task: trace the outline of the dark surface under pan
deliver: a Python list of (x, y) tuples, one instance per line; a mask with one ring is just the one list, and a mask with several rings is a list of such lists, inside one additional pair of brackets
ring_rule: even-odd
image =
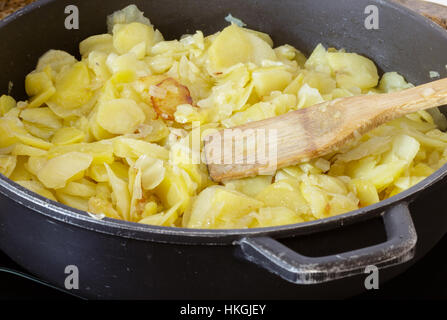
[[(332, 218), (305, 224), (253, 230), (190, 230), (145, 226), (108, 219), (97, 221), (80, 212), (37, 197), (0, 176), (0, 249), (30, 272), (58, 287), (64, 287), (66, 265), (75, 265), (79, 268), (80, 286), (76, 293), (85, 297), (104, 298), (342, 298), (363, 291), (365, 274), (361, 271), (368, 263), (383, 266), (404, 263), (381, 270), (380, 281), (385, 281), (404, 271), (408, 266), (427, 252), (447, 231), (447, 218), (442, 210), (442, 195), (447, 194), (443, 181), (446, 171), (444, 167), (430, 177), (404, 193), (375, 205)], [(441, 28), (410, 11), (383, 1), (346, 0), (258, 1), (227, 0), (215, 1), (198, 0), (192, 1), (168, 0), (164, 1), (134, 1), (168, 39), (201, 29), (208, 35), (225, 26), (224, 17), (229, 13), (243, 20), (252, 28), (272, 34), (276, 45), (291, 43), (308, 54), (320, 41), (327, 46), (343, 48), (371, 57), (382, 70), (399, 72), (414, 84), (429, 82), (429, 70), (435, 70), (446, 76), (447, 35)], [(127, 5), (127, 0), (58, 1), (40, 1), (0, 23), (0, 38), (4, 44), (0, 53), (0, 89), (6, 93), (10, 79), (14, 84), (12, 96), (23, 97), (23, 77), (34, 68), (37, 58), (50, 48), (63, 49), (75, 54), (78, 42), (88, 36), (106, 31), (105, 16)], [(437, 206), (410, 207), (418, 238), (415, 258), (409, 262), (413, 255), (416, 238), (406, 207), (407, 203), (434, 191), (438, 195), (428, 202)], [(80, 30), (64, 29), (65, 5), (78, 5), (80, 17)], [(364, 27), (365, 7), (372, 4), (379, 8), (380, 26), (378, 30), (368, 30)]]

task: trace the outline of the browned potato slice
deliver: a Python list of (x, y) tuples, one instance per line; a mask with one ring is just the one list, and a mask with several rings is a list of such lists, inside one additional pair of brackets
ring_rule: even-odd
[(153, 106), (155, 110), (159, 116), (166, 120), (174, 120), (174, 114), (178, 105), (187, 104), (192, 104), (192, 99), (189, 90), (186, 86), (182, 85), (173, 78), (167, 78), (158, 84), (157, 87), (161, 89), (161, 91), (165, 93), (163, 97), (158, 97), (152, 96), (151, 98)]

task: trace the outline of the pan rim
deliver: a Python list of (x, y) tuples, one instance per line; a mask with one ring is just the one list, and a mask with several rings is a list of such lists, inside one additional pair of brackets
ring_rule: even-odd
[[(339, 215), (308, 222), (270, 227), (246, 229), (195, 229), (146, 225), (112, 218), (96, 219), (88, 213), (62, 204), (43, 197), (19, 185), (0, 173), (0, 193), (16, 203), (30, 210), (31, 214), (38, 213), (57, 221), (93, 231), (126, 238), (154, 242), (180, 244), (213, 245), (229, 245), (244, 237), (269, 236), (276, 238), (284, 238), (312, 233), (332, 229), (363, 220), (369, 219), (378, 216), (388, 208), (400, 202), (411, 202), (419, 193), (437, 183), (447, 176), (447, 163), (445, 165), (414, 186), (390, 198), (381, 201), (375, 204)], [(410, 16), (415, 22), (433, 28), (447, 41), (447, 33), (440, 26), (405, 7), (397, 3), (381, 0), (375, 0), (375, 2), (386, 7), (392, 8), (404, 15)], [(0, 21), (1, 28), (32, 11), (39, 9), (57, 0), (38, 0)]]
[(99, 219), (88, 213), (43, 197), (25, 188), (6, 177), (0, 173), (0, 193), (20, 205), (32, 211), (31, 215), (37, 213), (58, 221), (93, 231), (132, 239), (164, 243), (220, 245), (231, 244), (240, 239), (249, 236), (270, 236), (276, 238), (284, 238), (314, 233), (314, 232), (328, 230), (373, 218), (378, 216), (394, 205), (404, 202), (411, 203), (419, 193), (429, 188), (447, 176), (447, 163), (445, 165), (416, 185), (396, 195), (372, 205), (331, 217), (301, 223), (271, 227), (244, 229), (200, 229), (169, 227), (149, 225), (109, 218)]

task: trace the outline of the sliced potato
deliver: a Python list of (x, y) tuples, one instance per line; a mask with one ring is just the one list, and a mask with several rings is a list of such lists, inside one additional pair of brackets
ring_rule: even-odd
[(59, 202), (60, 202), (68, 206), (84, 211), (88, 211), (88, 201), (87, 199), (66, 194), (60, 191), (56, 191), (56, 196)]
[[(154, 190), (154, 194), (161, 200), (165, 208), (170, 208), (176, 205), (179, 205), (179, 210), (184, 211), (188, 205), (194, 190), (188, 188), (187, 174), (181, 169), (177, 167), (167, 166), (164, 175), (163, 179)], [(150, 183), (148, 180), (146, 183)]]
[(28, 157), (24, 156), (17, 156), (16, 159), (16, 163), (15, 167), (13, 171), (10, 175), (9, 178), (14, 181), (22, 181), (37, 180), (34, 176), (27, 168)]
[(77, 152), (69, 152), (51, 159), (47, 161), (40, 171), (36, 175), (42, 183), (48, 188), (58, 189), (64, 187), (70, 179), (77, 177), (85, 171), (90, 165), (92, 163), (93, 157), (89, 154)]
[(58, 189), (62, 192), (68, 195), (75, 196), (83, 198), (88, 198), (92, 197), (96, 195), (96, 187), (94, 183), (92, 183), (85, 179), (81, 179), (83, 180), (74, 181), (67, 183), (67, 184), (64, 188)]
[(12, 174), (16, 166), (17, 161), (17, 157), (13, 155), (0, 155), (0, 173), (8, 177)]
[(245, 194), (251, 197), (255, 197), (272, 183), (272, 176), (259, 176), (247, 178), (228, 181), (224, 182), (225, 186), (230, 189), (232, 189)]
[(101, 127), (113, 134), (126, 134), (135, 132), (138, 126), (145, 121), (145, 115), (144, 113), (134, 100), (128, 99), (117, 99), (113, 100), (105, 101), (99, 104), (96, 120)]
[(113, 148), (112, 143), (100, 142), (96, 142), (92, 143), (81, 143), (66, 145), (58, 145), (51, 148), (47, 154), (47, 158), (52, 158), (66, 154), (72, 152), (78, 152), (87, 154), (92, 157), (92, 163), (95, 164), (111, 163), (114, 161)]
[(328, 62), (332, 70), (336, 76), (337, 86), (340, 88), (344, 88), (349, 89), (353, 87), (364, 89), (375, 87), (378, 83), (379, 78), (376, 66), (371, 60), (355, 53), (335, 52), (330, 52), (326, 54)]
[(56, 130), (56, 129), (49, 128), (35, 123), (31, 123), (26, 121), (22, 121), (24, 128), (32, 135), (36, 137), (47, 141), (51, 139), (51, 138), (54, 134)]
[(110, 218), (119, 219), (121, 219), (121, 217), (118, 213), (114, 208), (112, 203), (106, 200), (100, 198), (94, 197), (93, 197), (88, 200), (88, 211), (95, 214), (100, 215), (104, 215)]
[(252, 73), (253, 82), (256, 93), (261, 97), (267, 95), (276, 90), (281, 91), (286, 88), (292, 79), (292, 74), (280, 67), (272, 67), (268, 68), (264, 68), (256, 70)]
[(51, 70), (49, 71), (33, 72), (27, 75), (25, 82), (25, 88), (28, 95), (32, 97), (29, 101), (28, 108), (32, 108), (39, 107), (50, 99), (56, 92), (56, 90), (51, 79), (51, 75), (48, 74)]
[(0, 98), (0, 116), (2, 116), (4, 115), (13, 108), (16, 107), (16, 102), (14, 98), (8, 95), (2, 95)]
[(85, 137), (85, 133), (82, 131), (76, 128), (72, 127), (64, 127), (60, 129), (54, 134), (54, 135), (52, 139), (52, 143), (56, 145), (67, 145), (79, 143), (84, 141)]
[(87, 57), (90, 53), (95, 52), (103, 52), (107, 54), (111, 53), (114, 49), (113, 42), (113, 37), (109, 34), (99, 34), (101, 35), (96, 35), (89, 37), (81, 42), (80, 41), (79, 48), (80, 52), (83, 57)]
[(351, 183), (353, 190), (356, 194), (360, 201), (360, 205), (362, 206), (366, 206), (371, 205), (380, 201), (379, 196), (375, 187), (372, 183), (367, 180), (361, 179), (353, 179)]
[(17, 183), (21, 185), (21, 186), (34, 192), (46, 198), (50, 199), (54, 201), (58, 201), (57, 200), (53, 193), (49, 190), (44, 187), (41, 183), (37, 181), (19, 180), (18, 179)]
[(295, 212), (285, 207), (266, 207), (264, 208), (260, 208), (255, 216), (257, 221), (254, 227), (266, 227), (284, 225), (297, 223), (304, 222), (303, 218)]
[(38, 148), (37, 148), (27, 145), (20, 143), (14, 145), (14, 147), (11, 152), (12, 155), (21, 156), (44, 156), (47, 152), (48, 151)]
[(63, 68), (68, 68), (75, 64), (78, 61), (73, 56), (68, 53), (64, 51), (51, 49), (39, 58), (36, 68), (36, 71), (39, 72), (43, 71), (45, 68), (50, 67), (52, 71), (53, 76), (55, 76), (61, 72)]
[(46, 164), (48, 160), (46, 157), (40, 156), (30, 156), (28, 159), (27, 163), (25, 164), (25, 168), (31, 173), (36, 176), (38, 175), (38, 174)]
[(68, 69), (64, 69), (55, 81), (55, 94), (51, 97), (49, 106), (51, 109), (53, 104), (64, 109), (74, 109), (78, 108), (87, 102), (90, 98), (92, 94), (90, 88), (90, 75), (85, 62), (77, 62)]
[(320, 43), (315, 48), (310, 56), (305, 63), (304, 66), (307, 70), (311, 70), (324, 73), (326, 74), (330, 74), (331, 72), (331, 68), (328, 61), (328, 53), (325, 47)]
[(192, 205), (192, 209), (187, 226), (191, 228), (215, 228), (230, 227), (245, 215), (263, 206), (261, 201), (254, 199), (236, 191), (225, 188), (221, 186), (211, 186), (202, 191)]
[[(88, 170), (86, 175), (97, 182), (109, 182), (109, 177), (106, 168), (104, 164), (92, 164)], [(117, 177), (124, 181), (128, 180), (129, 167), (120, 162), (115, 161), (115, 162), (109, 164), (110, 168)]]
[(23, 110), (20, 114), (20, 117), (25, 121), (45, 127), (52, 129), (60, 129), (62, 126), (62, 122), (60, 118), (56, 116), (52, 110), (47, 107), (40, 107), (42, 108), (28, 109)]
[(117, 24), (127, 24), (133, 22), (139, 22), (147, 25), (151, 25), (150, 20), (146, 17), (145, 17), (143, 12), (139, 10), (135, 4), (131, 4), (120, 10), (113, 12), (111, 15), (107, 16), (107, 24), (108, 32), (112, 34), (113, 28)]
[(115, 174), (109, 165), (105, 164), (106, 170), (107, 170), (109, 183), (113, 191), (113, 198), (116, 205), (117, 210), (121, 217), (129, 221), (130, 207), (130, 196), (128, 188), (127, 183), (115, 175)]
[(277, 61), (277, 58), (275, 53), (269, 44), (254, 34), (232, 24), (221, 31), (212, 44), (208, 51), (211, 65), (214, 70), (221, 71), (238, 63), (243, 63), (252, 62), (261, 65), (263, 60)]
[(256, 199), (262, 201), (266, 206), (271, 207), (285, 207), (299, 214), (304, 214), (309, 211), (309, 207), (302, 195), (297, 182), (292, 180), (282, 180), (274, 183), (270, 185), (261, 192), (257, 194)]
[(119, 138), (113, 141), (113, 151), (116, 156), (123, 158), (128, 158), (126, 157), (137, 159), (143, 155), (147, 155), (158, 159), (165, 160), (169, 160), (169, 151), (162, 147), (156, 144), (140, 140), (129, 138)]
[(127, 53), (139, 45), (142, 46), (142, 56), (139, 56), (140, 59), (144, 57), (146, 51), (150, 49), (154, 42), (154, 35), (155, 31), (153, 27), (148, 25), (137, 22), (133, 22), (128, 24), (116, 24), (113, 28), (113, 45), (117, 51), (121, 54)]

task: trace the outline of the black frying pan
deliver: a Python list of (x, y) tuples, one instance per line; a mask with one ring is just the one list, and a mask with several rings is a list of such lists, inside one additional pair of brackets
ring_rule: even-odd
[[(401, 272), (430, 249), (447, 230), (447, 219), (445, 213), (428, 210), (440, 205), (447, 192), (442, 182), (447, 170), (446, 165), (431, 176), (407, 191), (374, 205), (338, 216), (307, 223), (251, 230), (192, 230), (142, 225), (110, 219), (96, 220), (85, 213), (38, 196), (1, 176), (0, 181), (0, 248), (14, 260), (32, 273), (58, 287), (63, 287), (66, 276), (64, 272), (68, 265), (75, 265), (79, 269), (80, 287), (75, 293), (84, 297), (101, 298), (314, 298), (345, 297), (364, 290), (365, 267), (372, 264), (383, 268), (379, 277), (383, 282)], [(23, 82), (25, 75), (33, 69), (39, 56), (52, 47), (76, 54), (78, 42), (90, 35), (106, 32), (105, 16), (131, 3), (137, 4), (168, 39), (201, 29), (208, 35), (227, 25), (223, 18), (229, 13), (243, 20), (252, 28), (272, 34), (276, 45), (291, 43), (308, 54), (319, 43), (349, 50), (371, 57), (382, 70), (399, 72), (415, 85), (430, 81), (429, 70), (435, 70), (446, 78), (447, 33), (438, 26), (402, 7), (379, 0), (202, 0), (126, 1), (122, 0), (56, 1), (44, 0), (34, 4), (0, 22), (0, 38), (2, 45), (0, 52), (0, 89), (6, 93), (9, 81), (14, 83), (11, 95), (24, 98)], [(65, 6), (77, 4), (80, 14), (80, 30), (64, 29)], [(379, 8), (379, 30), (369, 30), (364, 27), (365, 7), (372, 4)]]

